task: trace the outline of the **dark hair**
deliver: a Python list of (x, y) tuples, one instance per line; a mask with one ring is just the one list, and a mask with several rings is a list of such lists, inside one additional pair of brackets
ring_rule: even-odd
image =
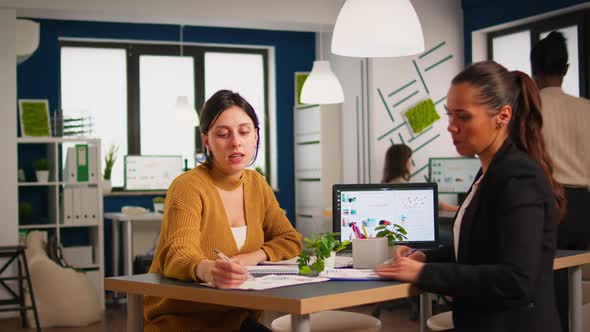
[(553, 31), (545, 38), (536, 43), (531, 51), (530, 57), (533, 75), (545, 74), (546, 75), (563, 75), (566, 69), (568, 60), (568, 56), (566, 40), (561, 32)]
[(389, 147), (385, 155), (385, 161), (384, 165), (382, 183), (388, 183), (393, 180), (400, 177), (404, 178), (405, 180), (409, 180), (410, 176), (410, 173), (407, 167), (407, 162), (412, 155), (412, 151), (410, 147), (404, 144), (394, 144)]
[(481, 105), (487, 106), (490, 110), (491, 115), (496, 115), (503, 106), (508, 105), (512, 106), (512, 116), (508, 128), (510, 139), (521, 149), (525, 151), (538, 163), (549, 180), (556, 200), (560, 222), (565, 214), (565, 198), (563, 189), (553, 176), (553, 164), (546, 151), (543, 137), (541, 133), (542, 126), (541, 105), (539, 93), (533, 80), (525, 73), (518, 71), (509, 72), (506, 68), (492, 61), (484, 61), (469, 66), (452, 80), (453, 85), (467, 83), (479, 89), (478, 100)]
[[(260, 138), (260, 128), (259, 121), (254, 109), (249, 102), (237, 93), (227, 90), (219, 90), (206, 101), (200, 113), (200, 125), (201, 133), (206, 135), (211, 127), (223, 112), (231, 107), (236, 106), (245, 111), (245, 112), (252, 121), (257, 134), (256, 151), (253, 159), (250, 165), (256, 160), (259, 148)], [(213, 160), (211, 152), (204, 147), (205, 160), (203, 162), (207, 167), (211, 168), (213, 164)]]

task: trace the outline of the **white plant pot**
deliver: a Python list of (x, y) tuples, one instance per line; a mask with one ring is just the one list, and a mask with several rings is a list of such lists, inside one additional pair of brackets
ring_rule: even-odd
[(49, 181), (49, 171), (47, 170), (37, 170), (36, 173), (37, 182), (43, 182), (45, 183)]
[(332, 251), (331, 254), (331, 256), (325, 259), (324, 262), (324, 269), (333, 269), (335, 268), (335, 264), (336, 252)]
[(112, 185), (110, 180), (105, 180), (104, 178), (101, 182), (101, 184), (103, 195), (105, 195), (111, 193), (112, 189)]

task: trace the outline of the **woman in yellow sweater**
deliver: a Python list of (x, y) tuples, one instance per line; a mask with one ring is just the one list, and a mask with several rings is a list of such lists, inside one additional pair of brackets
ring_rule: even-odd
[[(245, 265), (254, 265), (265, 260), (275, 261), (294, 257), (301, 252), (301, 236), (291, 225), (277, 201), (272, 190), (263, 177), (256, 172), (245, 169), (256, 159), (259, 142), (259, 121), (251, 105), (238, 94), (227, 90), (220, 90), (206, 102), (201, 112), (200, 120), (206, 159), (203, 164), (177, 177), (168, 190), (160, 236), (150, 272), (160, 273), (169, 278), (207, 282), (219, 288), (229, 288), (241, 285), (248, 277)], [(144, 304), (145, 331), (264, 331), (264, 327), (256, 322), (261, 312), (250, 310), (155, 297), (145, 297)], [(231, 258), (231, 262), (218, 259), (213, 249), (219, 250)]]

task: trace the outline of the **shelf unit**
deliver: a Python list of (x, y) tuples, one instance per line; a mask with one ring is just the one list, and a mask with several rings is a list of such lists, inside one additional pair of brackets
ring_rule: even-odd
[[(18, 137), (17, 142), (19, 169), (24, 169), (30, 178), (34, 178), (33, 161), (37, 159), (47, 159), (49, 167), (49, 181), (42, 183), (32, 181), (18, 182), (19, 207), (23, 202), (29, 202), (32, 206), (30, 219), (25, 222), (19, 214), (19, 230), (36, 230), (45, 231), (50, 235), (55, 235), (59, 243), (66, 247), (70, 245), (84, 245), (92, 247), (93, 255), (93, 263), (80, 266), (74, 266), (75, 269), (86, 273), (95, 286), (103, 309), (104, 309), (104, 263), (103, 198), (100, 178), (101, 160), (100, 139), (91, 138), (33, 137)], [(96, 223), (85, 223), (81, 222), (64, 224), (64, 189), (66, 187), (84, 187), (96, 192)], [(62, 160), (67, 152), (67, 148), (78, 144), (85, 144), (96, 147), (93, 158), (89, 156), (88, 160), (96, 162), (93, 169), (97, 172), (93, 181), (73, 183), (66, 182), (64, 178), (64, 164)]]

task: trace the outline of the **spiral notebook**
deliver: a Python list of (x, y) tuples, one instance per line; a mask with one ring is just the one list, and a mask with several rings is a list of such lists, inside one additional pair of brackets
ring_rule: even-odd
[(257, 266), (247, 266), (248, 272), (255, 277), (259, 276), (274, 275), (296, 275), (300, 272), (297, 265), (259, 265)]

